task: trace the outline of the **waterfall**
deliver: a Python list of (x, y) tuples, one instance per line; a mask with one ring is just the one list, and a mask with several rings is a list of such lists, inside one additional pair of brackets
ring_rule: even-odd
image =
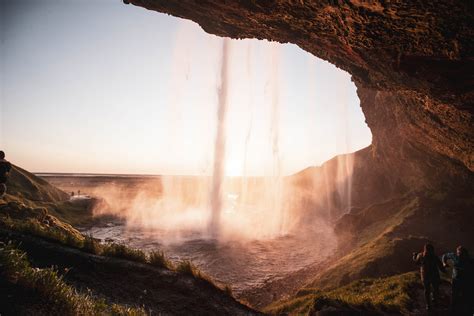
[(223, 40), (222, 51), (221, 71), (220, 76), (221, 82), (218, 91), (217, 122), (214, 151), (214, 158), (212, 184), (211, 195), (211, 215), (209, 223), (209, 233), (211, 237), (216, 238), (219, 236), (220, 216), (223, 203), (223, 195), (222, 197), (224, 174), (226, 138), (225, 124), (227, 108), (228, 86), (228, 74), (229, 62), (228, 58), (229, 50), (229, 39), (226, 38)]
[(272, 48), (271, 61), (271, 68), (269, 82), (271, 97), (271, 126), (270, 124), (272, 161), (273, 166), (272, 171), (272, 191), (273, 196), (271, 205), (279, 221), (277, 224), (278, 226), (278, 231), (280, 234), (284, 233), (285, 219), (284, 208), (282, 204), (283, 185), (282, 180), (280, 148), (280, 87), (279, 83), (280, 54), (278, 45), (274, 44)]

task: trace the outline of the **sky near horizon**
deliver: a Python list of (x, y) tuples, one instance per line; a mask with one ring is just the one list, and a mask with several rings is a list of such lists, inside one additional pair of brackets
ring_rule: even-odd
[[(195, 23), (122, 3), (118, 0), (87, 1), (83, 0), (58, 1), (52, 0), (1, 0), (0, 58), (0, 147), (13, 163), (34, 172), (68, 172), (134, 174), (211, 174), (216, 126), (218, 92), (223, 39), (206, 33)], [(229, 51), (228, 101), (225, 128), (226, 149), (225, 168), (228, 175), (267, 175), (273, 172), (277, 160), (283, 174), (290, 174), (310, 166), (318, 165), (338, 154), (355, 151), (371, 144), (371, 134), (364, 120), (350, 75), (290, 44), (253, 40), (231, 40)]]

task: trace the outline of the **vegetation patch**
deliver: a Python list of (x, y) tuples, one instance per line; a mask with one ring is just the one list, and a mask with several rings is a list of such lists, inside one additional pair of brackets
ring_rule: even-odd
[(86, 200), (70, 200), (70, 196), (66, 193), (50, 184), (45, 180), (32, 174), (27, 171), (16, 166), (13, 167), (7, 183), (7, 194), (2, 198), (0, 198), (0, 204), (15, 202), (30, 208), (42, 208), (47, 209), (48, 213), (64, 222), (75, 225), (90, 221), (92, 217), (92, 206), (98, 202), (94, 199)]
[(329, 266), (324, 272), (318, 275), (309, 283), (308, 287), (317, 287), (321, 289), (334, 289), (348, 284), (352, 281), (364, 278), (370, 278), (394, 275), (410, 271), (415, 267), (409, 255), (420, 248), (429, 240), (421, 236), (414, 236), (398, 233), (411, 218), (419, 205), (419, 198), (408, 195), (399, 199), (395, 199), (391, 202), (375, 204), (361, 211), (351, 221), (351, 225), (345, 224), (338, 228), (339, 232), (344, 227), (355, 225), (352, 240), (346, 240), (352, 250)]
[(59, 220), (50, 214), (46, 208), (38, 207), (31, 207), (21, 203), (15, 202), (6, 203), (0, 204), (0, 227), (20, 232), (42, 237), (46, 239), (56, 241), (66, 245), (78, 248), (82, 247), (84, 239), (83, 235), (70, 225)]
[(285, 301), (271, 304), (264, 309), (264, 312), (277, 315), (287, 314), (294, 315), (307, 315), (330, 306), (343, 310), (347, 310), (370, 313), (370, 312), (391, 313), (409, 313), (412, 307), (411, 304), (415, 298), (415, 291), (421, 287), (418, 274), (414, 272), (407, 273), (386, 278), (364, 279), (359, 280), (339, 288), (327, 291), (322, 291), (318, 289), (305, 288), (299, 291), (295, 298)]
[[(104, 300), (93, 297), (91, 294), (84, 294), (80, 293), (74, 288), (66, 284), (58, 272), (52, 269), (40, 269), (31, 267), (27, 259), (26, 254), (19, 250), (11, 243), (0, 242), (0, 262), (2, 283), (8, 284), (28, 294), (27, 297), (15, 297), (22, 310), (28, 309), (27, 303), (32, 303), (32, 308), (35, 314), (79, 315), (101, 315), (105, 314), (114, 315), (146, 315), (145, 310), (115, 304), (109, 305)], [(41, 302), (34, 305), (34, 301)], [(21, 302), (23, 298), (27, 302)], [(14, 308), (14, 306), (9, 306), (9, 308)]]
[(174, 268), (172, 264), (166, 257), (163, 251), (152, 251), (149, 255), (148, 260), (149, 264), (156, 267), (170, 269), (170, 270)]
[(103, 245), (102, 255), (111, 257), (120, 258), (143, 263), (147, 263), (147, 258), (145, 253), (141, 250), (128, 247), (126, 245), (113, 243)]
[(210, 277), (201, 271), (193, 263), (188, 260), (183, 260), (175, 267), (175, 271), (182, 274), (191, 276), (195, 278), (203, 281), (213, 287), (220, 290), (226, 292), (230, 296), (232, 296), (232, 290), (228, 285), (220, 286)]
[(189, 260), (183, 260), (177, 265), (175, 270), (180, 273), (196, 277), (201, 277), (202, 275), (199, 269), (192, 264)]
[(87, 236), (84, 236), (84, 240), (82, 246), (82, 250), (89, 253), (93, 254), (98, 255), (102, 254), (103, 246), (100, 242), (100, 241), (89, 235), (85, 235)]

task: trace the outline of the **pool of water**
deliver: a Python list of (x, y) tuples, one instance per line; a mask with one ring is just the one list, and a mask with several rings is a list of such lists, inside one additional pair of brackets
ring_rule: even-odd
[(176, 263), (183, 260), (189, 260), (202, 271), (218, 282), (231, 286), (233, 293), (237, 295), (243, 291), (258, 287), (310, 265), (324, 260), (330, 255), (335, 247), (334, 235), (329, 228), (323, 230), (319, 227), (317, 231), (303, 231), (296, 234), (290, 234), (269, 239), (259, 240), (236, 240), (218, 241), (211, 239), (202, 238), (200, 234), (192, 231), (182, 232), (178, 235), (172, 234), (168, 231), (155, 229), (151, 231), (129, 227), (123, 223), (117, 222), (110, 222), (103, 225), (83, 229), (82, 232), (104, 241), (112, 241), (122, 243), (132, 247), (141, 249), (147, 252), (155, 250), (162, 250), (172, 262)]

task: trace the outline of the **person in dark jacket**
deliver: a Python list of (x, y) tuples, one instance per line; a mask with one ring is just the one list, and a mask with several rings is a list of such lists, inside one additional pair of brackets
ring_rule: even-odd
[(448, 267), (448, 261), (452, 261), (453, 265), (452, 276), (452, 294), (451, 307), (454, 312), (460, 315), (472, 315), (473, 303), (474, 264), (468, 253), (467, 249), (462, 246), (458, 246), (455, 253), (447, 253), (442, 256), (443, 266)]
[(0, 199), (6, 192), (6, 184), (9, 172), (10, 172), (11, 168), (11, 163), (6, 160), (5, 159), (5, 153), (2, 151), (0, 151)]
[(438, 299), (440, 279), (439, 271), (446, 272), (439, 258), (435, 254), (433, 245), (428, 243), (424, 245), (423, 252), (419, 253), (413, 253), (413, 259), (418, 266), (419, 264), (420, 268), (421, 280), (424, 287), (424, 292), (426, 303), (426, 308), (431, 309), (434, 305), (431, 303), (437, 304)]

